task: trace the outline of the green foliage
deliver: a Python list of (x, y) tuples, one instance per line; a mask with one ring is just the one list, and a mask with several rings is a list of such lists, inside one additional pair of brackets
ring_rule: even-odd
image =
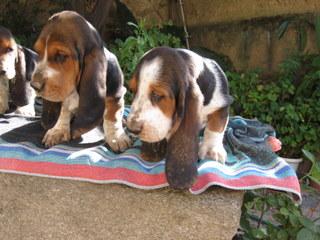
[(316, 42), (319, 53), (320, 51), (320, 15), (317, 15), (315, 18), (315, 24), (314, 22), (315, 27), (316, 37)]
[(248, 192), (245, 196), (244, 203), (242, 208), (241, 227), (243, 234), (242, 238), (250, 240), (254, 239), (277, 240), (297, 239), (299, 240), (320, 239), (320, 226), (313, 221), (303, 216), (299, 207), (286, 195), (282, 193), (268, 192), (264, 191), (262, 192)]
[[(131, 23), (127, 23), (134, 28), (134, 35), (129, 37), (124, 41), (119, 39), (115, 41), (115, 45), (111, 46), (111, 50), (118, 58), (121, 67), (124, 73), (125, 77), (125, 81), (126, 85), (131, 77), (135, 68), (137, 65), (139, 60), (145, 52), (155, 47), (160, 46), (181, 47), (181, 43), (180, 39), (176, 37), (169, 33), (162, 33), (162, 27), (154, 27), (147, 28), (144, 19), (137, 24)], [(130, 93), (126, 95), (127, 99), (127, 103), (130, 103), (132, 99), (132, 94)]]
[(276, 75), (275, 79), (263, 79), (263, 74), (258, 71), (254, 71), (243, 73), (227, 72), (228, 76), (232, 95), (235, 99), (231, 112), (249, 118), (257, 118), (262, 121), (271, 124), (276, 130), (283, 144), (283, 148), (282, 153), (287, 156), (296, 157), (301, 155), (301, 149), (304, 148), (314, 152), (319, 151), (320, 133), (320, 60), (320, 56), (306, 55), (296, 55), (283, 62), (280, 67), (280, 72)]
[[(41, 0), (33, 1), (30, 3), (32, 1), (22, 0), (11, 0), (9, 1), (5, 1), (1, 4), (3, 9), (0, 16), (0, 25), (1, 25), (9, 29), (13, 34), (17, 43), (27, 47), (32, 48), (34, 43), (42, 28), (43, 22), (39, 22), (40, 19), (43, 19), (43, 12), (48, 11), (47, 7), (51, 6), (50, 12), (55, 12), (59, 11), (63, 9), (62, 0), (52, 0), (47, 4), (41, 3)], [(51, 3), (56, 7), (52, 7), (50, 4)]]
[(312, 164), (310, 169), (308, 173), (304, 176), (314, 181), (319, 184), (320, 184), (320, 159), (315, 156), (315, 155), (308, 151), (304, 149), (302, 151), (305, 158), (309, 160)]

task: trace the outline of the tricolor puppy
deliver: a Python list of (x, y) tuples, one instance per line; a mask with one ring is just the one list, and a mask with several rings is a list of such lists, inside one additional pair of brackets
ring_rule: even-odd
[[(84, 133), (95, 127), (103, 121), (106, 141), (113, 150), (118, 151), (122, 151), (129, 146), (131, 141), (125, 132), (122, 126), (122, 119), (124, 104), (124, 95), (126, 90), (123, 86), (123, 75), (115, 56), (106, 49), (96, 29), (80, 15), (71, 11), (63, 11), (52, 16), (42, 30), (34, 46), (35, 50), (39, 55), (39, 62), (32, 77), (31, 85), (41, 97), (45, 99), (45, 103), (50, 102), (61, 102), (61, 107), (59, 116), (53, 127), (47, 131), (43, 139), (43, 143), (47, 146), (51, 146), (72, 139), (78, 138)], [(45, 109), (48, 104), (44, 104)], [(45, 113), (51, 111), (44, 110)]]
[(9, 108), (9, 101), (16, 107), (16, 113), (31, 116), (35, 115), (34, 105), (35, 97), (35, 92), (30, 86), (31, 76), (36, 64), (37, 56), (33, 51), (17, 44), (9, 30), (1, 26), (0, 27), (0, 114), (5, 113)]
[[(227, 78), (222, 70), (215, 61), (200, 56), (191, 51), (183, 49), (174, 49), (166, 47), (159, 47), (151, 50), (144, 55), (140, 61), (130, 82), (130, 87), (135, 94), (130, 115), (128, 117), (128, 128), (146, 142), (156, 142), (167, 139), (166, 162), (166, 173), (169, 184), (175, 188), (189, 188), (197, 177), (196, 163), (199, 158), (209, 158), (224, 163), (227, 155), (223, 145), (224, 132), (228, 121), (228, 108), (232, 100), (229, 94)], [(198, 138), (199, 130), (205, 126), (204, 137), (199, 149)]]

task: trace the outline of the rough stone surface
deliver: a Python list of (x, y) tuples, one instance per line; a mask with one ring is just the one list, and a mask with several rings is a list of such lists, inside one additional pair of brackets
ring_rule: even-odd
[(132, 12), (136, 19), (146, 18), (147, 20), (165, 22), (169, 20), (168, 0), (145, 0), (139, 1), (133, 0), (121, 0), (129, 9)]
[[(300, 14), (320, 11), (320, 1), (316, 0), (264, 0), (214, 0), (183, 0), (183, 4), (188, 26), (208, 25), (213, 24), (247, 20), (259, 18), (271, 17), (285, 15)], [(167, 21), (174, 15), (180, 15), (180, 10), (177, 5), (178, 1), (166, 0), (120, 0), (132, 11), (136, 18), (145, 18), (149, 20), (154, 19), (160, 21)]]
[(187, 192), (179, 192), (169, 189), (147, 191), (135, 189), (115, 184), (101, 185), (82, 182), (34, 177), (1, 173), (0, 178), (0, 239), (12, 240), (17, 239), (109, 239), (117, 240), (152, 239), (203, 239), (223, 239), (230, 240), (237, 230), (239, 223), (243, 192), (239, 191), (232, 191), (219, 188), (213, 188), (205, 193), (195, 196)]
[[(293, 15), (301, 15), (299, 19), (302, 23), (306, 32), (306, 44), (303, 53), (317, 53), (318, 51), (316, 44), (315, 32), (313, 27), (305, 22), (314, 22), (307, 13), (315, 13), (320, 12), (320, 0), (314, 0), (244, 0), (240, 1), (236, 0), (184, 0), (184, 7), (186, 22), (190, 37), (190, 43), (191, 47), (203, 47), (222, 55), (227, 56), (233, 64), (236, 70), (241, 70), (261, 68), (271, 71), (277, 71), (279, 64), (289, 55), (298, 51), (298, 40), (300, 31), (291, 20), (287, 30), (280, 40), (278, 34), (279, 27), (288, 16)], [(172, 20), (175, 25), (182, 25), (179, 7), (177, 1), (165, 0), (121, 0), (132, 12), (137, 19), (146, 18), (150, 24), (154, 20), (159, 23), (163, 23)]]
[[(276, 71), (280, 63), (290, 55), (299, 51), (297, 39), (299, 33), (291, 24), (280, 40), (278, 37), (277, 32), (280, 22), (272, 22), (274, 23), (256, 25), (248, 23), (235, 23), (225, 24), (217, 26), (193, 28), (189, 30), (191, 37), (190, 42), (191, 46), (200, 46), (214, 51), (215, 52), (229, 57), (236, 70), (240, 70), (262, 68), (269, 70)], [(316, 44), (315, 32), (309, 25), (306, 29), (306, 44), (303, 53), (317, 53), (318, 51)]]

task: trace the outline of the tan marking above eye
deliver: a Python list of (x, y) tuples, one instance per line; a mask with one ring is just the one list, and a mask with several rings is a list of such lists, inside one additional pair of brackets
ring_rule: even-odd
[(149, 90), (151, 94), (152, 92), (159, 96), (164, 97), (171, 97), (172, 94), (170, 90), (169, 86), (167, 86), (167, 85), (160, 82), (161, 83), (157, 83), (150, 85), (150, 89)]
[(168, 118), (172, 118), (175, 111), (175, 99), (168, 85), (160, 82), (159, 83), (153, 84), (150, 87), (149, 92), (150, 96), (152, 93), (157, 95), (160, 97), (159, 101), (155, 102), (155, 103)]
[(48, 43), (48, 55), (53, 55), (57, 53), (60, 53), (66, 55), (71, 55), (72, 52), (71, 51), (68, 47), (59, 42), (52, 42)]
[(14, 42), (9, 39), (0, 39), (0, 53), (3, 54), (7, 53), (13, 50), (13, 48)]
[(70, 48), (59, 42), (53, 42), (51, 43), (50, 43), (48, 47), (48, 51), (51, 52), (51, 51), (54, 52), (54, 51), (63, 53), (68, 55), (72, 53), (72, 50), (71, 52)]
[(157, 104), (161, 110), (168, 118), (172, 118), (174, 114), (175, 110), (175, 99), (171, 97), (166, 97), (168, 98), (164, 98)]

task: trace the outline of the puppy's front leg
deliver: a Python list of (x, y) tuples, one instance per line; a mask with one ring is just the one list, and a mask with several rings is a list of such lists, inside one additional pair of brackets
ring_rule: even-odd
[(199, 154), (199, 158), (203, 159), (206, 158), (212, 159), (221, 162), (223, 165), (225, 162), (227, 157), (227, 153), (223, 145), (223, 141), (224, 133), (228, 120), (228, 107), (225, 107), (208, 115), (208, 122), (204, 132), (204, 137), (202, 142), (200, 146)]
[(118, 98), (111, 96), (106, 97), (105, 104), (105, 108), (103, 125), (105, 137), (105, 140), (112, 149), (112, 150), (117, 152), (119, 151), (121, 152), (131, 146), (132, 142), (131, 140), (125, 132), (122, 125), (122, 121), (124, 108), (124, 95), (126, 91), (124, 89), (122, 97)]
[(65, 99), (62, 104), (59, 117), (56, 123), (53, 128), (49, 129), (46, 133), (42, 141), (45, 145), (47, 148), (65, 141), (69, 141), (71, 139), (70, 126), (70, 122), (79, 105), (79, 96), (76, 90), (74, 90), (70, 96)]
[(9, 100), (9, 81), (6, 79), (0, 79), (0, 114), (3, 114), (8, 110), (9, 106), (8, 104)]

